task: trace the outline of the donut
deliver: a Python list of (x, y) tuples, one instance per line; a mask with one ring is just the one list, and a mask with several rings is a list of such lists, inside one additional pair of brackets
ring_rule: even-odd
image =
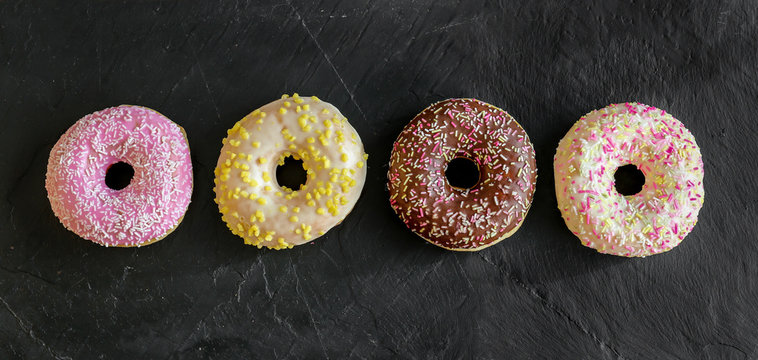
[[(193, 184), (192, 167), (188, 143), (183, 129), (160, 113), (145, 107), (122, 105), (86, 115), (67, 130), (52, 148), (47, 165), (46, 188), (53, 212), (66, 228), (83, 238), (104, 246), (130, 247), (147, 245), (162, 239), (172, 232), (181, 222), (190, 202)], [(121, 189), (110, 188), (106, 180), (111, 170), (119, 167), (132, 169), (133, 175)]]
[[(215, 170), (214, 189), (216, 202), (223, 219), (232, 233), (243, 238), (245, 244), (280, 250), (306, 243), (319, 237), (344, 220), (358, 200), (366, 178), (366, 154), (358, 134), (336, 107), (315, 97), (301, 97), (295, 93), (291, 98), (287, 95), (254, 111), (238, 122), (227, 132)], [(306, 180), (298, 189), (281, 185), (275, 170), (289, 158), (301, 161)]]
[[(531, 205), (537, 176), (534, 149), (526, 132), (508, 113), (494, 106), (476, 99), (450, 99), (431, 104), (406, 125), (394, 143), (388, 171), (388, 184), (391, 207), (410, 230), (431, 243), (449, 250), (472, 251), (484, 249), (512, 235), (521, 225)], [(474, 181), (463, 187), (451, 184), (448, 171), (453, 162), (461, 159), (472, 164), (470, 172), (475, 172)]]
[[(576, 122), (560, 142), (554, 158), (555, 187), (558, 205), (567, 226), (581, 241), (583, 245), (593, 248), (602, 253), (628, 257), (641, 257), (665, 252), (677, 246), (694, 227), (704, 200), (703, 178), (704, 174), (702, 157), (694, 137), (682, 123), (664, 110), (638, 103), (611, 104), (613, 105), (589, 113)], [(644, 175), (644, 183), (636, 194), (621, 194), (617, 188), (618, 169), (631, 165)]]

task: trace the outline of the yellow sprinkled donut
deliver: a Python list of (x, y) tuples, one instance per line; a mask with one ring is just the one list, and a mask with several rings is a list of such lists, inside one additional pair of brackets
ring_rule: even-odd
[[(246, 244), (275, 249), (283, 249), (306, 243), (324, 234), (344, 219), (358, 201), (366, 176), (366, 154), (358, 134), (336, 107), (315, 97), (301, 97), (295, 94), (291, 97), (287, 95), (252, 112), (228, 130), (215, 171), (215, 199), (224, 220), (233, 233), (243, 238)], [(276, 178), (276, 170), (288, 157), (301, 161), (308, 178), (299, 189), (291, 189), (280, 185)]]

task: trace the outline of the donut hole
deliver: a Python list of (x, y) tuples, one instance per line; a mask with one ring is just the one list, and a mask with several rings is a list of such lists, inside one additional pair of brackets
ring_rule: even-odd
[(302, 159), (295, 159), (292, 155), (284, 157), (283, 162), (279, 164), (276, 169), (276, 180), (278, 185), (283, 188), (291, 190), (299, 190), (303, 186), (304, 186), (307, 180), (307, 173), (304, 167)]
[(130, 165), (124, 162), (118, 162), (109, 166), (106, 171), (105, 178), (105, 184), (111, 189), (116, 190), (120, 190), (126, 188), (130, 183), (134, 175), (134, 168)]
[(645, 183), (645, 178), (644, 173), (633, 164), (630, 164), (619, 167), (614, 174), (615, 183), (615, 187), (618, 193), (625, 196), (635, 195), (641, 191), (643, 186)]
[(453, 187), (463, 189), (470, 189), (476, 186), (480, 179), (480, 172), (478, 164), (474, 161), (465, 157), (458, 157), (451, 160), (447, 165), (445, 171), (445, 175), (449, 184)]

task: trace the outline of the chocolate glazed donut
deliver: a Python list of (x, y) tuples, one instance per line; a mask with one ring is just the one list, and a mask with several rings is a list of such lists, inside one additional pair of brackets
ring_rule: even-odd
[[(525, 131), (508, 113), (494, 106), (475, 99), (449, 99), (430, 105), (406, 125), (394, 144), (388, 174), (391, 206), (410, 230), (431, 243), (449, 250), (466, 251), (477, 251), (492, 245), (512, 235), (521, 225), (530, 207), (534, 194), (537, 175), (534, 149)], [(478, 171), (478, 177), (473, 174), (471, 183), (462, 185), (453, 181), (453, 167), (451, 161), (469, 163), (471, 171)]]

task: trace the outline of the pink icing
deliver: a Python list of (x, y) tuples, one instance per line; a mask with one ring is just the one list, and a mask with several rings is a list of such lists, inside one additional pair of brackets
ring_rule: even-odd
[[(46, 187), (53, 211), (64, 226), (84, 238), (105, 246), (140, 246), (161, 238), (175, 228), (185, 213), (190, 201), (192, 190), (192, 167), (188, 144), (180, 127), (158, 112), (139, 106), (122, 105), (110, 108), (85, 116), (68, 129), (51, 150), (47, 170)], [(105, 175), (108, 168), (117, 162), (125, 162), (133, 167), (134, 175), (128, 186), (120, 190), (110, 189), (105, 183)]]

